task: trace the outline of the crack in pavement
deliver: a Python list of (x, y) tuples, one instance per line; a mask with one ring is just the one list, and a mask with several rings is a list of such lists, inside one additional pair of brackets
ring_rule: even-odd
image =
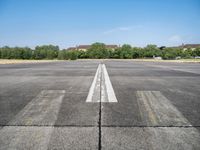
[[(101, 150), (101, 146), (102, 148), (101, 143), (101, 111), (102, 107), (101, 109), (102, 105), (102, 75), (103, 75), (101, 70), (101, 72), (100, 76), (101, 74), (100, 79), (100, 96), (99, 109), (99, 123), (98, 121), (99, 129), (99, 138), (98, 149)], [(102, 65), (101, 66), (102, 68)]]

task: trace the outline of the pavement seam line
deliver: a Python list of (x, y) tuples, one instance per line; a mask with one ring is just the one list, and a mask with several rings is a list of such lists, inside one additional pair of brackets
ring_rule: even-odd
[[(140, 128), (147, 128), (145, 127), (149, 128), (147, 127), (152, 128), (157, 128), (161, 127), (172, 128), (174, 127), (179, 128), (197, 128), (195, 127), (199, 128), (200, 126), (200, 125), (188, 126), (154, 126), (138, 125), (129, 125), (131, 126), (127, 125), (101, 125), (101, 127), (111, 127), (115, 128), (122, 127)], [(53, 127), (60, 128), (64, 127), (62, 128), (67, 127), (81, 127), (79, 128), (84, 127), (98, 127), (95, 125), (0, 125), (0, 127)]]
[(64, 127), (97, 127), (97, 125), (35, 125), (37, 124), (33, 125), (25, 125), (20, 124), (16, 125), (0, 125), (0, 127), (61, 127), (59, 128)]
[(102, 62), (101, 65), (101, 70), (100, 74), (101, 72), (100, 79), (100, 96), (99, 109), (99, 124), (98, 122), (99, 126), (99, 137), (98, 150), (101, 150), (101, 114), (102, 100), (100, 99), (102, 99), (101, 95), (102, 97), (102, 93), (101, 89), (102, 91), (101, 85), (102, 87)]

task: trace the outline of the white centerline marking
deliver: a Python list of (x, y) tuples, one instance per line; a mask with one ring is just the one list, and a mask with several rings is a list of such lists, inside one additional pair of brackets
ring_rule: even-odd
[(99, 75), (101, 72), (101, 64), (99, 64), (97, 70), (93, 81), (91, 86), (87, 97), (86, 102), (92, 102), (92, 99), (94, 94), (95, 88), (96, 83), (97, 85), (98, 77), (100, 77)]
[(116, 98), (114, 90), (109, 77), (105, 64), (102, 65), (103, 69), (103, 72), (105, 80), (106, 91), (108, 95), (108, 101), (111, 102), (117, 102), (117, 98)]
[[(99, 64), (99, 65), (96, 72), (94, 79), (92, 83), (87, 97), (86, 102), (100, 102), (100, 98), (101, 100), (101, 102), (109, 102), (113, 103), (114, 102), (118, 102), (114, 92), (113, 87), (110, 80), (105, 64)], [(101, 96), (100, 94), (101, 92)]]

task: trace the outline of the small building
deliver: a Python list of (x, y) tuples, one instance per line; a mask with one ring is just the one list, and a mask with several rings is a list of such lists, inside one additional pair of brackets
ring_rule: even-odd
[(80, 51), (80, 50), (85, 51), (91, 47), (91, 45), (79, 45), (78, 47), (77, 45), (77, 50)]
[[(70, 47), (66, 50), (72, 50), (70, 51), (75, 50), (82, 51), (80, 50), (85, 51), (91, 47), (91, 45), (79, 45), (75, 47)], [(112, 49), (113, 50), (119, 47), (118, 45), (106, 45), (104, 46), (108, 49)]]
[(77, 50), (77, 48), (75, 47), (70, 47), (66, 49), (70, 51)]
[(183, 44), (180, 46), (178, 47), (181, 48), (184, 50), (190, 49), (194, 50), (199, 47), (200, 47), (200, 44)]

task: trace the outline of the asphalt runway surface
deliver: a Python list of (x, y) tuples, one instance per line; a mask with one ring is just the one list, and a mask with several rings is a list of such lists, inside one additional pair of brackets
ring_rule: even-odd
[(30, 64), (14, 64), (0, 65), (0, 150), (15, 149), (24, 150), (71, 149), (119, 149), (170, 150), (200, 150), (200, 63), (194, 63), (140, 62), (117, 60), (79, 60), (73, 61)]

